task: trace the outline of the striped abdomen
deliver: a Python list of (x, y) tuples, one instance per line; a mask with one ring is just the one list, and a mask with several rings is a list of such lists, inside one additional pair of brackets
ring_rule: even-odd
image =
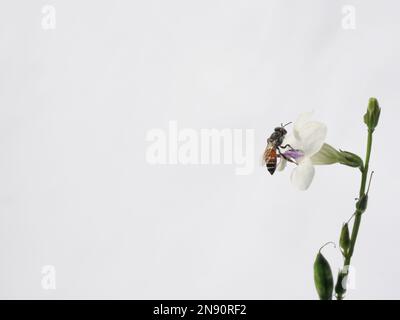
[(277, 156), (276, 149), (272, 143), (268, 143), (266, 150), (265, 150), (263, 159), (266, 165), (267, 169), (270, 173), (271, 175), (275, 172), (277, 165)]

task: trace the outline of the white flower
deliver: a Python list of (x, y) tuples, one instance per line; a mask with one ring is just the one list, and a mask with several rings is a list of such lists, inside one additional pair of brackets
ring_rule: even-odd
[[(311, 120), (312, 113), (305, 113), (300, 115), (294, 124), (293, 133), (287, 136), (283, 142), (283, 146), (290, 145), (281, 151), (289, 159), (295, 162), (297, 165), (294, 169), (291, 175), (291, 181), (299, 190), (306, 190), (310, 185), (313, 179), (315, 173), (314, 164), (312, 160), (313, 156), (318, 153), (324, 144), (327, 133), (327, 128), (325, 124)], [(282, 157), (277, 170), (283, 170), (286, 165), (287, 161)]]

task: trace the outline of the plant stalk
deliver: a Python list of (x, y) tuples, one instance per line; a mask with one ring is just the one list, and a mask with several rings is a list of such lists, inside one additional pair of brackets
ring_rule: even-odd
[[(351, 234), (349, 251), (345, 258), (342, 271), (347, 269), (347, 274), (348, 272), (349, 268), (353, 254), (358, 234), (362, 217), (362, 213), (360, 209), (356, 209), (354, 216), (355, 218)], [(365, 191), (368, 174), (370, 157), (372, 145), (373, 131), (374, 130), (368, 129), (368, 133), (366, 154), (365, 161), (363, 167), (359, 170), (361, 170), (361, 183), (359, 193), (359, 199), (365, 195)], [(337, 296), (337, 300), (342, 300), (345, 296), (342, 294)]]

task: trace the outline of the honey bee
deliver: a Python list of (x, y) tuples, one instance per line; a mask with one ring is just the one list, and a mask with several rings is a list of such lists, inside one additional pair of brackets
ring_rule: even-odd
[(282, 153), (281, 154), (281, 149), (290, 148), (290, 150), (295, 150), (288, 144), (284, 146), (282, 145), (286, 134), (287, 134), (285, 127), (292, 123), (290, 122), (284, 125), (282, 123), (281, 126), (274, 129), (274, 131), (267, 140), (267, 145), (263, 155), (263, 162), (266, 166), (270, 174), (273, 175), (277, 167), (277, 158), (282, 157), (288, 161), (293, 162), (293, 160), (287, 157)]

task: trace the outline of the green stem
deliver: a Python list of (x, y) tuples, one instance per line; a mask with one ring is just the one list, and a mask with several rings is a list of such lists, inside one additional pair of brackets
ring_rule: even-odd
[[(352, 230), (350, 241), (350, 246), (349, 251), (344, 261), (343, 269), (350, 267), (351, 258), (352, 258), (356, 242), (360, 226), (362, 217), (362, 212), (356, 208), (355, 215), (354, 213), (355, 218)], [(359, 199), (365, 195), (365, 191), (368, 174), (370, 157), (371, 152), (373, 131), (369, 129), (368, 134), (367, 147), (365, 160), (364, 165), (361, 169), (362, 176), (361, 177), (361, 182), (359, 194)], [(343, 299), (343, 295), (338, 295), (337, 297), (338, 301)]]

